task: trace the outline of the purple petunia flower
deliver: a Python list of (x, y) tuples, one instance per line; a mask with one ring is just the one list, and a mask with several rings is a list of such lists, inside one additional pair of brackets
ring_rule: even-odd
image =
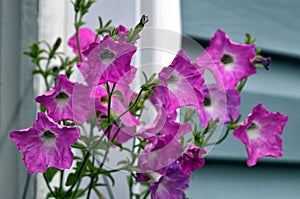
[(43, 112), (39, 112), (36, 120), (32, 127), (26, 129), (13, 131), (10, 135), (10, 137), (14, 142), (19, 150), (23, 153), (24, 157), (23, 158), (25, 165), (29, 173), (45, 172), (47, 168), (52, 167), (60, 169), (69, 169), (72, 164), (74, 155), (71, 150), (71, 145), (75, 143), (79, 138), (80, 135), (78, 127), (72, 127), (59, 125), (56, 123)]
[[(181, 155), (183, 151), (183, 146), (179, 139), (185, 134), (191, 131), (191, 125), (188, 123), (178, 123), (171, 120), (167, 119), (164, 124), (163, 128), (151, 137), (147, 137), (149, 144), (146, 148), (144, 152), (140, 155), (138, 163), (139, 166), (143, 172), (148, 171), (153, 171), (165, 168), (170, 164), (178, 159)], [(154, 132), (148, 131), (152, 133)]]
[(229, 115), (230, 113), (235, 121), (239, 115), (239, 110), (238, 110), (240, 103), (240, 94), (237, 90), (229, 89), (224, 92), (220, 90), (218, 86), (215, 84), (209, 84), (211, 85), (206, 85), (201, 88), (202, 92), (204, 96), (204, 99), (203, 106), (198, 110), (202, 126), (206, 127), (211, 119), (219, 119), (219, 123), (222, 124), (230, 122), (230, 118)]
[(199, 90), (204, 82), (203, 75), (203, 71), (194, 64), (191, 63), (190, 59), (184, 50), (180, 50), (177, 54), (170, 66), (163, 68), (161, 72), (158, 75), (161, 82), (164, 87), (168, 88), (168, 92), (166, 93), (167, 101), (173, 101), (172, 106), (168, 107), (167, 111), (169, 114), (173, 112), (178, 108), (184, 106), (191, 106), (195, 108), (199, 108), (201, 106), (203, 97)]
[(289, 117), (278, 112), (274, 113), (270, 112), (263, 106), (260, 104), (253, 108), (252, 113), (248, 115), (248, 116), (244, 123), (240, 126), (234, 131), (234, 136), (238, 139), (242, 141), (246, 146), (248, 157), (247, 166), (254, 166), (257, 162), (260, 157), (267, 156), (271, 156), (277, 158), (282, 157), (282, 140), (280, 136), (286, 123)]
[(255, 46), (252, 44), (242, 44), (236, 43), (230, 40), (226, 33), (221, 30), (217, 30), (214, 36), (211, 40), (210, 45), (204, 52), (197, 57), (196, 61), (199, 66), (209, 69), (214, 75), (216, 79), (217, 83), (220, 88), (231, 89), (235, 89), (235, 88), (239, 81), (252, 74), (256, 73), (256, 67), (252, 65), (252, 60), (256, 55), (255, 50)]
[[(98, 85), (109, 82), (112, 83), (117, 83), (122, 76), (134, 67), (130, 66), (131, 59), (137, 48), (134, 45), (122, 42), (114, 41), (110, 36), (106, 36), (99, 44), (93, 44), (94, 46), (88, 50), (87, 57), (85, 61), (81, 65), (79, 69), (83, 75), (86, 81), (90, 85)], [(85, 52), (82, 53), (85, 54)]]
[(203, 167), (205, 163), (205, 159), (201, 156), (204, 154), (206, 154), (206, 153), (205, 149), (199, 148), (197, 147), (193, 144), (191, 144), (186, 150), (183, 155), (183, 157), (181, 157), (177, 160), (179, 161), (181, 165), (182, 171), (185, 174), (189, 174), (195, 170)]
[(36, 97), (35, 101), (39, 103), (46, 107), (47, 111), (47, 113), (54, 121), (65, 120), (70, 120), (74, 121), (72, 106), (72, 99), (74, 83), (68, 80), (67, 76), (65, 75), (58, 75), (57, 80), (55, 87), (51, 90), (37, 97)]
[(175, 162), (170, 165), (167, 168), (163, 176), (159, 177), (161, 178), (156, 182), (152, 183), (149, 187), (149, 189), (151, 193), (152, 199), (176, 199), (180, 198), (185, 199), (186, 197), (184, 190), (186, 190), (189, 186), (189, 175), (182, 173), (180, 166), (180, 164), (176, 162)]
[[(91, 30), (88, 28), (79, 28), (78, 32), (79, 38), (80, 48), (81, 52), (82, 52), (88, 48), (90, 44), (94, 42), (96, 37), (96, 33)], [(74, 53), (79, 57), (79, 54), (77, 46), (76, 38), (76, 34), (74, 34), (68, 41), (68, 45), (73, 48)]]

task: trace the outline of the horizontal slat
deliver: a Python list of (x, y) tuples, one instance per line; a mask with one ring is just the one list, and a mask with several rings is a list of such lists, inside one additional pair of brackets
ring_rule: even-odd
[(299, 35), (300, 29), (300, 25), (299, 21), (300, 17), (300, 1), (290, 0), (254, 0), (250, 1), (232, 0), (213, 0), (209, 1), (201, 0), (182, 0), (182, 15), (183, 33), (203, 38), (209, 38), (213, 36), (214, 32), (218, 29), (224, 29), (234, 41), (244, 42), (244, 33), (248, 32), (252, 35), (257, 38), (257, 43), (259, 46), (269, 50), (300, 56), (300, 47), (299, 49), (300, 39)]
[(188, 197), (192, 199), (203, 199), (207, 198), (212, 199), (251, 199), (255, 198), (260, 199), (280, 199), (284, 198), (293, 199), (298, 199), (300, 195), (300, 185), (299, 180), (300, 178), (299, 165), (292, 166), (262, 165), (250, 168), (244, 165), (238, 164), (225, 164), (221, 162), (208, 162), (205, 166), (193, 174), (193, 179), (190, 183), (190, 187), (187, 192)]

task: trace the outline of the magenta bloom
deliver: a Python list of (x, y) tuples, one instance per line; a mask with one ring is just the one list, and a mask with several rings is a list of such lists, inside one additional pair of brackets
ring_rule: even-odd
[(74, 121), (72, 106), (72, 99), (74, 83), (68, 80), (67, 76), (65, 75), (58, 75), (57, 80), (55, 87), (51, 90), (35, 98), (36, 102), (40, 103), (44, 106), (45, 106), (47, 110), (47, 114), (55, 121), (64, 120), (70, 120)]
[(190, 59), (186, 53), (181, 49), (177, 54), (172, 63), (169, 67), (165, 67), (158, 75), (161, 81), (163, 86), (167, 87), (169, 91), (166, 96), (170, 99), (166, 100), (175, 102), (171, 108), (168, 113), (175, 111), (175, 109), (184, 106), (191, 106), (197, 108), (201, 107), (203, 97), (202, 96), (200, 90), (199, 90), (204, 82), (202, 70), (195, 65), (190, 62)]
[[(120, 42), (126, 42), (126, 40), (129, 36), (130, 34), (130, 30), (125, 27), (126, 26), (120, 25), (119, 25), (116, 31), (116, 40), (118, 40)], [(140, 37), (139, 33), (134, 39), (133, 37), (133, 42), (136, 42)]]
[(282, 157), (282, 140), (280, 136), (286, 123), (289, 117), (278, 112), (274, 113), (270, 112), (264, 107), (260, 104), (253, 108), (252, 114), (251, 112), (248, 116), (244, 123), (240, 126), (234, 131), (234, 136), (238, 139), (242, 141), (246, 146), (248, 157), (247, 166), (254, 166), (257, 162), (260, 157), (267, 156), (271, 156), (277, 158)]
[(151, 193), (152, 199), (178, 199), (180, 198), (185, 199), (186, 197), (184, 190), (186, 190), (189, 186), (189, 175), (182, 173), (180, 166), (181, 165), (175, 162), (170, 165), (167, 168), (163, 176), (160, 177), (159, 181), (152, 183), (149, 187), (149, 189)]
[[(191, 126), (188, 122), (183, 124), (168, 120), (166, 120), (163, 128), (152, 136), (147, 138), (150, 142), (144, 152), (140, 155), (138, 163), (139, 166), (143, 172), (148, 171), (154, 171), (165, 168), (170, 164), (178, 159), (182, 154), (183, 150), (183, 146), (179, 139), (185, 134), (191, 131)], [(154, 133), (150, 131), (149, 132)]]
[(122, 42), (114, 41), (111, 37), (107, 36), (98, 44), (93, 46), (89, 51), (86, 59), (79, 68), (84, 77), (86, 81), (89, 85), (99, 85), (108, 82), (117, 83), (122, 76), (133, 68), (130, 65), (131, 59), (137, 48), (134, 45)]
[(216, 84), (212, 84), (203, 86), (201, 90), (204, 96), (204, 99), (203, 106), (198, 110), (202, 126), (205, 127), (207, 126), (209, 121), (213, 119), (213, 120), (218, 118), (219, 120), (219, 124), (222, 124), (230, 122), (230, 119), (229, 114), (231, 114), (234, 120), (235, 119), (236, 120), (239, 115), (240, 114), (238, 109), (240, 104), (240, 94), (237, 90), (229, 89), (224, 92), (222, 92)]
[(146, 138), (154, 136), (159, 132), (161, 131), (165, 124), (167, 119), (167, 116), (165, 108), (161, 107), (162, 106), (157, 106), (157, 108), (158, 112), (154, 121), (154, 122), (144, 126), (143, 128), (138, 131), (135, 135), (138, 135), (144, 138)]
[(204, 154), (206, 154), (206, 153), (205, 149), (199, 148), (197, 147), (193, 144), (191, 144), (188, 149), (184, 152), (183, 157), (181, 157), (180, 156), (179, 161), (181, 165), (182, 171), (185, 174), (189, 174), (195, 170), (203, 167), (205, 163), (205, 159), (201, 156)]
[(150, 96), (150, 100), (154, 106), (158, 107), (162, 107), (167, 113), (169, 117), (174, 117), (173, 115), (175, 114), (176, 116), (176, 109), (180, 107), (178, 100), (171, 94), (167, 87), (158, 85), (154, 89), (154, 95), (152, 96)]
[[(95, 33), (91, 30), (88, 28), (79, 28), (78, 32), (79, 36), (80, 49), (81, 51), (82, 52), (87, 49), (90, 44), (93, 43), (96, 37), (96, 33)], [(76, 38), (76, 34), (74, 34), (68, 41), (68, 45), (73, 48), (74, 53), (79, 57), (79, 54), (77, 46)]]
[(78, 127), (72, 127), (59, 125), (57, 124), (43, 112), (39, 112), (36, 120), (32, 127), (26, 129), (13, 131), (10, 135), (10, 137), (14, 142), (19, 150), (23, 153), (24, 157), (23, 158), (25, 165), (29, 173), (45, 172), (47, 168), (52, 167), (60, 169), (68, 169), (71, 167), (73, 160), (73, 154), (71, 150), (71, 145), (75, 143), (79, 138), (80, 135)]
[(256, 73), (256, 68), (252, 65), (252, 60), (256, 55), (255, 50), (255, 46), (252, 44), (242, 44), (236, 43), (230, 40), (226, 33), (221, 30), (217, 30), (214, 36), (210, 41), (210, 45), (196, 60), (198, 65), (206, 68), (210, 70), (214, 75), (216, 79), (217, 83), (220, 88), (230, 89), (234, 89), (237, 85), (239, 81), (252, 74)]

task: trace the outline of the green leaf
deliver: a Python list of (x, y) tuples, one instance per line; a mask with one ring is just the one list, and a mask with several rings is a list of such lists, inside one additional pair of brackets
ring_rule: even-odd
[(98, 17), (100, 29), (101, 28), (103, 27), (103, 21), (101, 17), (101, 16)]
[(77, 198), (81, 197), (85, 195), (85, 190), (81, 189), (79, 189), (78, 191), (77, 189), (76, 195), (73, 197)]
[(72, 147), (73, 148), (81, 149), (86, 148), (86, 146), (77, 142), (73, 144)]
[(55, 42), (51, 51), (50, 50), (49, 58), (52, 59), (50, 58), (54, 57), (55, 53), (59, 47), (61, 43), (61, 41), (62, 41), (60, 37), (58, 37)]
[(70, 173), (68, 176), (66, 183), (66, 186), (71, 186), (76, 183), (79, 179), (78, 175), (74, 173)]
[(148, 82), (152, 82), (154, 79), (156, 75), (156, 73), (153, 73), (149, 79)]
[(142, 73), (143, 77), (144, 75), (145, 83), (149, 82), (148, 81), (148, 79), (146, 74), (143, 70)]
[(106, 28), (109, 27), (110, 23), (111, 25), (112, 20), (109, 20), (105, 25), (104, 27)]
[(51, 181), (55, 175), (59, 170), (60, 169), (54, 168), (48, 168), (45, 173), (45, 176), (48, 182), (52, 182)]
[(119, 98), (121, 102), (124, 102), (124, 99), (122, 94), (121, 91), (117, 90), (112, 93), (115, 94), (116, 94)]
[(127, 160), (122, 160), (117, 163), (117, 166), (130, 164), (130, 162), (127, 158)]
[(100, 128), (102, 129), (107, 127), (111, 125), (110, 121), (109, 123), (108, 120), (104, 119), (103, 119), (100, 124)]

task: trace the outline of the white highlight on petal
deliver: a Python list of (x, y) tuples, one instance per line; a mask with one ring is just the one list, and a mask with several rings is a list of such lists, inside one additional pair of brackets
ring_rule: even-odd
[(259, 138), (260, 136), (259, 127), (260, 126), (255, 123), (252, 123), (250, 127), (248, 128), (246, 132), (247, 136), (250, 141), (253, 141)]
[(173, 91), (177, 90), (178, 86), (179, 81), (180, 83), (181, 78), (174, 72), (173, 72), (168, 79), (168, 86), (169, 90)]

